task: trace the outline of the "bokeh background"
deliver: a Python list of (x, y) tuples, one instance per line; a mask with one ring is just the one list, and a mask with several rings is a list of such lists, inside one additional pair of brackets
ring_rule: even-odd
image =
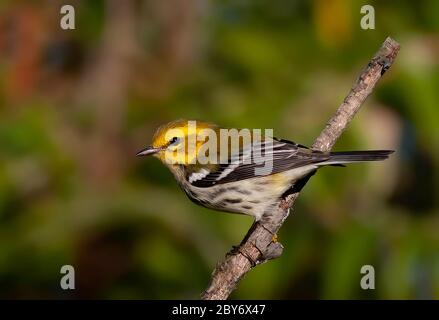
[[(245, 0), (231, 1), (195, 0), (139, 1), (2, 1), (0, 5), (0, 298), (52, 298), (197, 299), (206, 286), (215, 265), (233, 245), (239, 243), (253, 221), (250, 217), (220, 213), (196, 206), (180, 191), (169, 172), (155, 159), (135, 158), (135, 153), (148, 144), (157, 125), (178, 118), (209, 120), (226, 127), (274, 128), (274, 134), (309, 146), (347, 93), (358, 74), (388, 35), (400, 42), (402, 48), (394, 66), (386, 74), (337, 144), (335, 150), (392, 148), (398, 151), (386, 162), (322, 169), (306, 186), (278, 237), (285, 246), (283, 257), (260, 266), (245, 277), (231, 298), (240, 299), (346, 299), (400, 299), (439, 298), (439, 105), (439, 2), (435, 0), (403, 1), (352, 1), (348, 0), (280, 1)], [(60, 29), (60, 6), (71, 3), (76, 9), (76, 30)], [(76, 290), (65, 291), (60, 288), (60, 267), (66, 264), (75, 266)], [(375, 266), (375, 290), (363, 291), (360, 287), (360, 267), (367, 264)], [(376, 30), (360, 29), (360, 7), (365, 4), (374, 5)]]

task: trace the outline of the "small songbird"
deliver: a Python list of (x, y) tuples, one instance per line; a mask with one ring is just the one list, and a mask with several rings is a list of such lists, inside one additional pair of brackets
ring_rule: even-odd
[(266, 134), (256, 133), (256, 129), (250, 130), (226, 129), (209, 122), (178, 120), (161, 126), (154, 134), (152, 145), (137, 153), (138, 156), (152, 155), (158, 158), (169, 168), (180, 186), (191, 200), (200, 205), (217, 210), (252, 215), (258, 221), (265, 215), (269, 215), (282, 197), (298, 184), (313, 175), (319, 167), (330, 165), (341, 166), (347, 163), (384, 160), (394, 151), (388, 150), (338, 152), (320, 152), (287, 140), (277, 139)]

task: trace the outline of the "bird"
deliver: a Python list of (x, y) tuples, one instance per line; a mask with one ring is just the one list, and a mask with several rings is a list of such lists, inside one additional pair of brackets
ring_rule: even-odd
[(136, 156), (153, 156), (159, 159), (171, 172), (180, 187), (193, 202), (202, 206), (219, 211), (244, 214), (253, 216), (257, 222), (264, 217), (269, 217), (282, 198), (312, 176), (322, 166), (343, 166), (348, 163), (385, 160), (394, 150), (347, 151), (339, 152), (320, 152), (286, 139), (279, 139), (255, 129), (222, 128), (212, 122), (180, 119), (160, 126), (153, 135), (152, 144), (138, 152)]

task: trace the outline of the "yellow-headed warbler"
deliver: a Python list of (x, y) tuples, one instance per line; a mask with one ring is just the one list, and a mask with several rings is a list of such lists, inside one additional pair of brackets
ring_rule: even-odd
[(153, 138), (152, 145), (139, 152), (138, 156), (153, 155), (161, 160), (170, 170), (181, 187), (192, 201), (200, 205), (218, 210), (253, 215), (257, 221), (265, 214), (270, 214), (281, 197), (310, 176), (321, 166), (332, 165), (341, 166), (345, 163), (384, 160), (394, 151), (388, 150), (338, 152), (324, 152), (316, 151), (290, 141), (273, 138), (270, 130), (266, 131), (239, 129), (225, 129), (208, 122), (178, 120), (162, 126), (157, 130)]

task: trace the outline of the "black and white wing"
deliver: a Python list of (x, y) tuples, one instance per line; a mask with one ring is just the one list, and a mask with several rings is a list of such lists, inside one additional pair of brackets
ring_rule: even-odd
[(239, 152), (231, 156), (226, 163), (219, 164), (213, 171), (203, 169), (196, 171), (188, 172), (187, 176), (187, 180), (192, 186), (203, 188), (226, 183), (262, 176), (270, 175), (315, 163), (323, 162), (329, 159), (329, 154), (311, 150), (311, 149), (287, 140), (278, 140), (273, 138), (262, 141), (257, 141), (244, 148)]

